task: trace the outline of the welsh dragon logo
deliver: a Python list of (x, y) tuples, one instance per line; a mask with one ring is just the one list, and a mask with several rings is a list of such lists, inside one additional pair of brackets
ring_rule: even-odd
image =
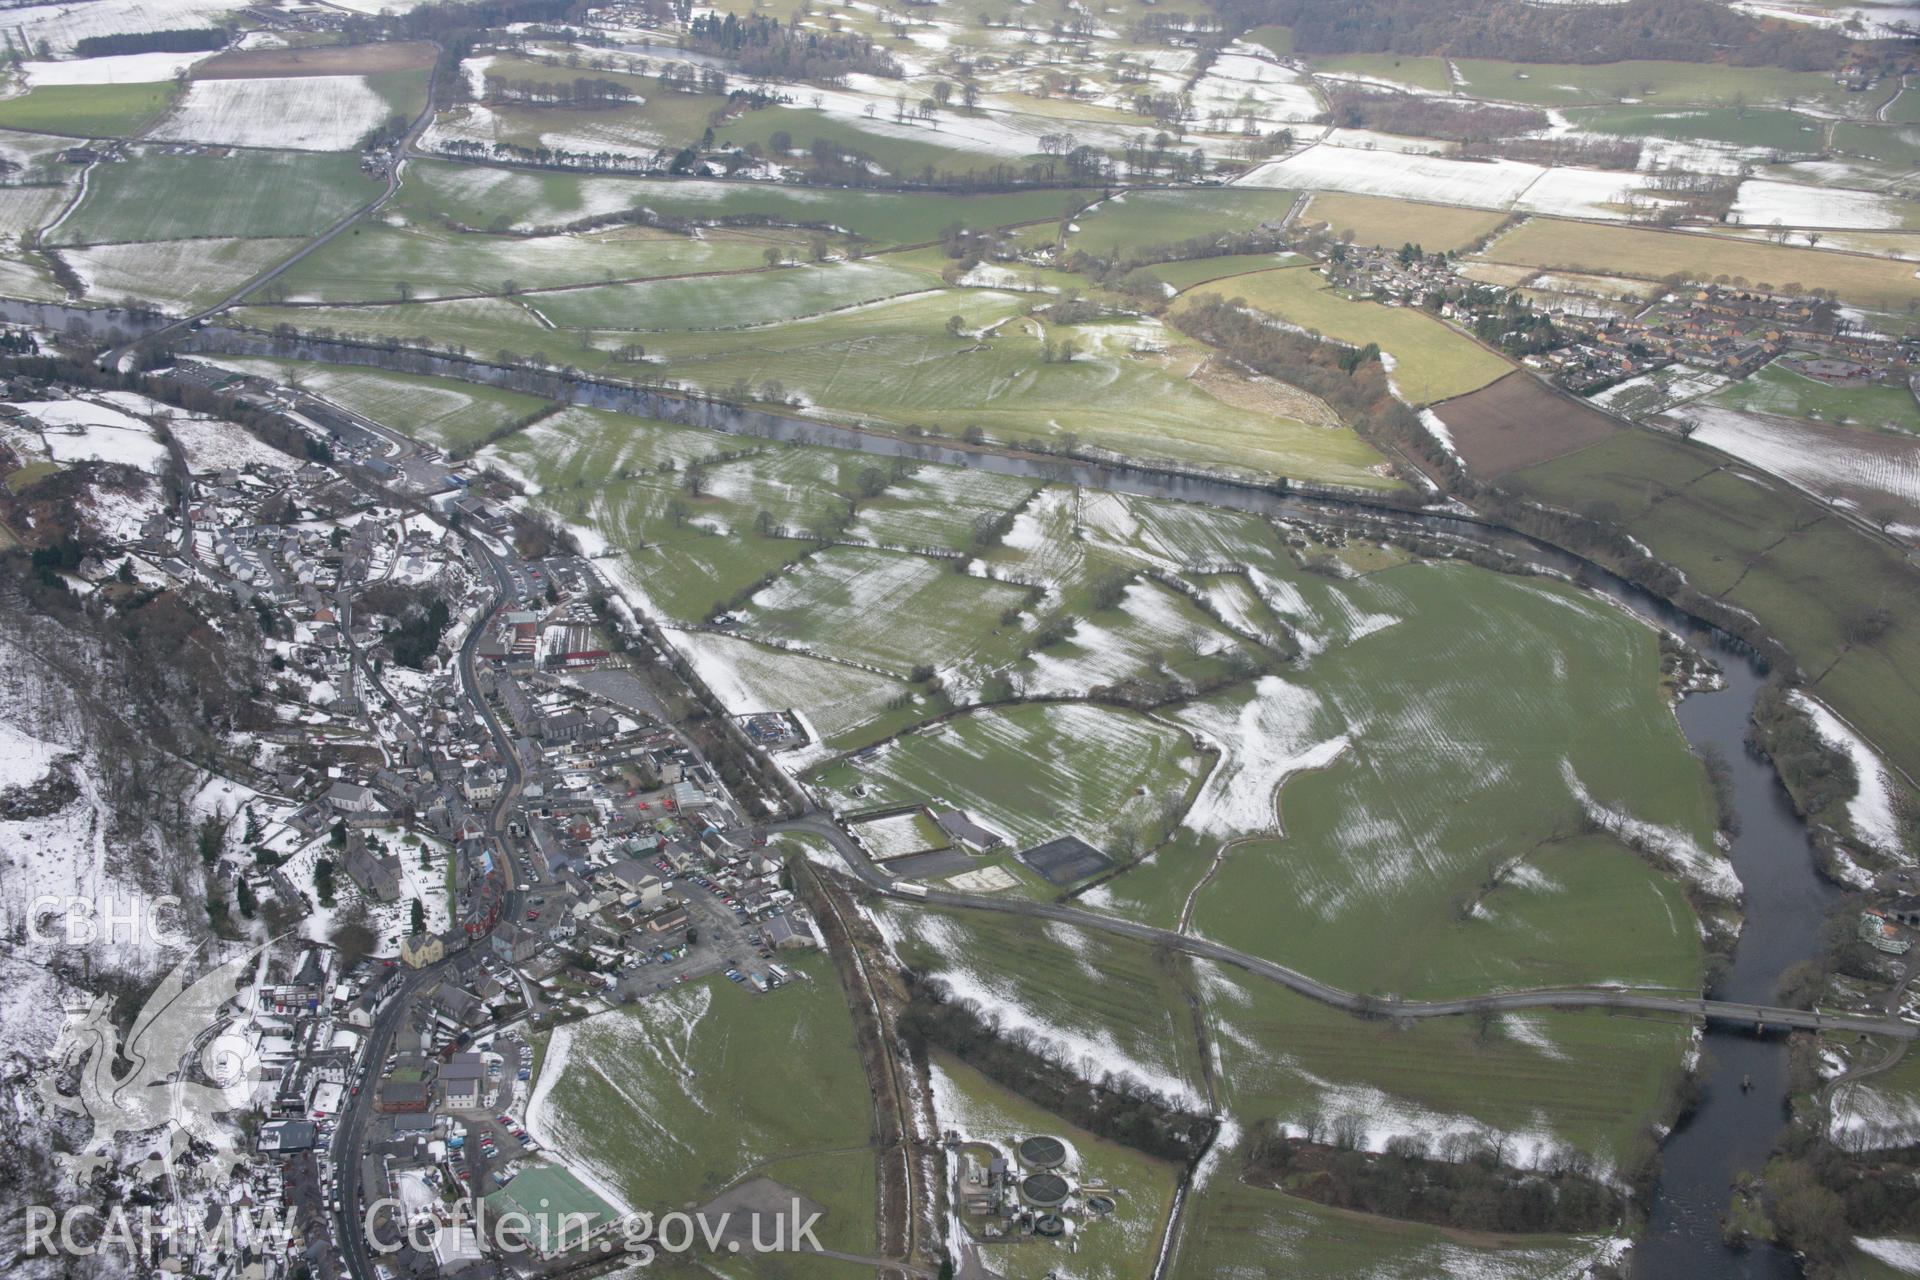
[[(110, 1017), (111, 999), (100, 995), (70, 1014), (54, 1052), (59, 1070), (39, 1075), (39, 1094), (50, 1107), (91, 1118), (91, 1135), (77, 1152), (60, 1156), (69, 1174), (82, 1182), (110, 1158), (113, 1140), (120, 1135), (165, 1130), (158, 1152), (171, 1174), (174, 1157), (192, 1141), (229, 1154), (236, 1150), (235, 1131), (218, 1117), (247, 1108), (263, 1074), (250, 1016), (261, 996), (269, 950), (277, 938), (242, 951), (189, 979), (203, 959), (199, 952), (187, 957), (164, 978), (139, 1012), (123, 1043)], [(60, 1093), (54, 1082), (78, 1070), (78, 1093)], [(240, 987), (250, 967), (254, 973), (245, 990)]]

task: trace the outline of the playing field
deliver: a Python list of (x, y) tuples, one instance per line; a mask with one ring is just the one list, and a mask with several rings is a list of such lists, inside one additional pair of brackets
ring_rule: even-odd
[(1412, 310), (1350, 300), (1327, 288), (1318, 273), (1305, 269), (1279, 269), (1201, 286), (1196, 295), (1243, 299), (1245, 304), (1287, 323), (1354, 346), (1376, 343), (1391, 357), (1390, 377), (1398, 393), (1411, 403), (1424, 404), (1466, 393), (1494, 381), (1513, 368), (1505, 359), (1452, 330), (1433, 317)]

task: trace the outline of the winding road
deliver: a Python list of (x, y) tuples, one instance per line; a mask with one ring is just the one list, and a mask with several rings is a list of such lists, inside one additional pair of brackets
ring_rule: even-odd
[(383, 208), (398, 193), (405, 161), (418, 138), (435, 117), (435, 93), (439, 71), (437, 59), (427, 87), (425, 105), (392, 150), (393, 159), (385, 174), (386, 188), (373, 199), (343, 216), (286, 258), (245, 282), (235, 291), (200, 311), (182, 317), (129, 343), (106, 352), (99, 359), (108, 367), (117, 368), (134, 347), (143, 342), (162, 341), (238, 304), (257, 289), (283, 274), (313, 253), (329, 244), (363, 218)]
[(1054, 903), (934, 890), (903, 889), (874, 863), (827, 815), (818, 812), (769, 828), (805, 832), (826, 839), (857, 878), (870, 889), (899, 900), (955, 909), (989, 911), (1051, 921), (1113, 934), (1224, 964), (1278, 983), (1302, 995), (1356, 1015), (1395, 1019), (1420, 1019), (1539, 1008), (1602, 1008), (1679, 1014), (1773, 1030), (1848, 1031), (1912, 1040), (1920, 1037), (1920, 1024), (1891, 1016), (1837, 1014), (1685, 996), (1665, 996), (1612, 987), (1571, 987), (1518, 990), (1447, 1000), (1420, 1001), (1355, 994), (1279, 964), (1200, 937)]

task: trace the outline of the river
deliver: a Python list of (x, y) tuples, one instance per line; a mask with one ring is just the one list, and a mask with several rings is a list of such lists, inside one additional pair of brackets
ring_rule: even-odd
[[(1421, 526), (1422, 530), (1486, 543), (1588, 583), (1654, 624), (1686, 635), (1725, 672), (1725, 688), (1689, 695), (1678, 708), (1679, 725), (1695, 750), (1716, 749), (1729, 765), (1740, 828), (1729, 853), (1745, 889), (1745, 924), (1730, 966), (1712, 995), (1733, 1000), (1772, 1004), (1781, 974), (1816, 953), (1821, 924), (1838, 891), (1818, 876), (1807, 831), (1769, 765), (1746, 752), (1744, 734), (1764, 673), (1746, 647), (1594, 565), (1523, 535), (1437, 512), (1396, 513), (1326, 495), (1307, 496), (1249, 484), (1127, 465), (978, 450), (668, 394), (624, 384), (553, 378), (555, 389), (575, 403), (701, 426), (731, 434), (861, 451), (1165, 499), (1191, 501), (1280, 517), (1322, 519), (1334, 514)], [(1636, 1274), (1649, 1280), (1787, 1280), (1801, 1273), (1793, 1256), (1771, 1245), (1729, 1249), (1719, 1228), (1738, 1172), (1760, 1170), (1787, 1116), (1785, 1039), (1710, 1028), (1703, 1038), (1708, 1066), (1699, 1105), (1663, 1144), (1663, 1164), (1649, 1207), (1650, 1225), (1635, 1251)], [(233, 353), (285, 355), (404, 369), (503, 386), (521, 377), (521, 371), (464, 359), (303, 340), (279, 347), (257, 334), (210, 327), (193, 342)], [(101, 317), (84, 309), (0, 301), (0, 318), (64, 327), (69, 320), (96, 326)], [(125, 330), (143, 327), (123, 314), (114, 318)]]
[[(1708, 1280), (1786, 1280), (1801, 1273), (1795, 1257), (1776, 1247), (1759, 1243), (1744, 1251), (1730, 1250), (1721, 1239), (1719, 1219), (1728, 1205), (1731, 1179), (1742, 1170), (1760, 1171), (1786, 1118), (1787, 1047), (1782, 1036), (1757, 1037), (1729, 1029), (1712, 1029), (1704, 1037), (1711, 1070), (1697, 1111), (1664, 1143), (1662, 1171), (1652, 1199), (1650, 1225), (1638, 1249), (1638, 1274), (1654, 1280), (1692, 1276)], [(1682, 727), (1693, 746), (1716, 745), (1731, 767), (1739, 834), (1733, 838), (1731, 857), (1745, 887), (1745, 924), (1731, 966), (1713, 993), (1726, 999), (1772, 1003), (1783, 971), (1817, 954), (1820, 926), (1839, 892), (1817, 874), (1809, 836), (1769, 764), (1745, 752), (1741, 743), (1762, 676), (1751, 659), (1729, 645), (1709, 645), (1728, 678), (1725, 690), (1691, 695), (1678, 708)]]

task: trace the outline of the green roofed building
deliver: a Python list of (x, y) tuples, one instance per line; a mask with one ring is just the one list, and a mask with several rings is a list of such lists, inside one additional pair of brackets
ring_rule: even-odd
[(532, 1248), (542, 1257), (551, 1257), (563, 1249), (576, 1250), (618, 1222), (618, 1211), (561, 1165), (542, 1165), (523, 1170), (504, 1187), (484, 1198), (489, 1233), (495, 1230), (507, 1214), (524, 1215)]

